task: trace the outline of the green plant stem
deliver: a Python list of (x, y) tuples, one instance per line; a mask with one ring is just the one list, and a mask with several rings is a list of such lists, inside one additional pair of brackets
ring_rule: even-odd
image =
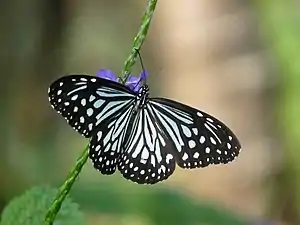
[[(52, 225), (54, 221), (56, 216), (59, 211), (64, 200), (70, 191), (74, 183), (82, 169), (88, 158), (88, 145), (79, 157), (77, 161), (75, 166), (68, 175), (61, 187), (60, 187), (56, 197), (49, 209), (45, 219), (44, 225)], [(139, 31), (134, 39), (132, 48), (131, 53), (127, 59), (124, 64), (124, 68), (122, 72), (123, 77), (119, 76), (123, 84), (125, 83), (128, 77), (135, 62), (137, 55), (136, 49), (139, 51), (146, 37), (154, 11), (156, 6), (157, 0), (149, 0), (146, 9), (142, 18), (142, 22)]]
[(126, 81), (131, 72), (132, 67), (135, 63), (137, 55), (137, 51), (135, 50), (140, 50), (141, 47), (146, 37), (156, 6), (157, 2), (157, 0), (149, 0), (148, 3), (147, 7), (144, 13), (142, 18), (142, 22), (138, 32), (133, 41), (131, 52), (129, 56), (126, 60), (124, 64), (124, 68), (122, 72), (123, 77), (120, 77), (122, 83), (125, 84)]

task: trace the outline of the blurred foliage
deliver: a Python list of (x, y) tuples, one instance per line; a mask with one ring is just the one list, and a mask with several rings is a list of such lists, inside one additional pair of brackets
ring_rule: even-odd
[[(12, 0), (1, 5), (0, 21), (3, 28), (0, 37), (0, 66), (2, 70), (0, 117), (1, 126), (0, 135), (1, 140), (0, 189), (0, 204), (2, 208), (10, 198), (20, 191), (34, 183), (61, 181), (74, 162), (80, 146), (84, 146), (87, 142), (79, 138), (49, 107), (46, 91), (50, 82), (62, 74), (75, 71), (93, 73), (103, 65), (107, 65), (116, 72), (121, 70), (125, 58), (128, 54), (132, 39), (136, 32), (142, 10), (135, 1), (89, 1), (91, 12), (85, 12), (85, 17), (76, 11), (76, 1), (42, 0), (30, 0), (25, 2)], [(300, 225), (300, 124), (299, 120), (300, 110), (299, 100), (300, 96), (300, 48), (299, 3), (291, 0), (256, 0), (255, 6), (261, 31), (265, 37), (265, 44), (272, 47), (279, 71), (280, 91), (275, 94), (280, 100), (278, 107), (279, 115), (274, 124), (279, 124), (282, 138), (287, 149), (282, 170), (271, 182), (272, 197), (269, 205), (271, 216)], [(232, 225), (246, 224), (241, 218), (233, 213), (205, 202), (199, 202), (180, 193), (162, 188), (131, 185), (123, 185), (124, 181), (91, 183), (90, 180), (76, 184), (71, 194), (88, 215), (92, 212), (123, 217), (127, 215), (142, 215), (154, 224), (183, 225), (181, 224)], [(1, 225), (11, 224), (9, 219), (19, 219), (22, 214), (13, 217), (22, 207), (21, 201), (26, 202), (26, 207), (22, 212), (30, 214), (36, 209), (27, 206), (37, 204), (36, 200), (30, 200), (30, 191), (12, 200), (2, 214)], [(38, 199), (46, 204), (53, 194), (46, 194), (47, 198)], [(147, 64), (156, 62), (160, 57), (153, 57)], [(69, 218), (62, 210), (63, 218)], [(151, 43), (144, 50), (151, 49)], [(91, 26), (95, 33), (90, 34)], [(32, 196), (45, 196), (40, 193)], [(120, 25), (127, 21), (126, 27)], [(18, 225), (18, 221), (12, 224)]]
[(274, 176), (270, 186), (271, 186), (270, 212), (273, 217), (295, 224), (300, 224), (300, 130), (300, 122), (299, 118), (300, 112), (300, 25), (299, 1), (265, 0), (267, 1), (256, 1), (259, 14), (259, 20), (261, 24), (261, 31), (265, 37), (265, 44), (271, 48), (274, 54), (275, 64), (279, 72), (279, 92), (275, 94), (278, 98), (276, 101), (278, 112), (276, 123), (279, 127), (281, 139), (284, 143), (283, 164), (278, 174)]
[(81, 182), (72, 189), (71, 195), (74, 200), (79, 203), (83, 210), (89, 211), (100, 212), (104, 214), (110, 214), (119, 217), (125, 217), (128, 215), (142, 216), (155, 225), (181, 225), (185, 224), (214, 225), (242, 225), (246, 224), (244, 220), (232, 212), (207, 202), (200, 202), (175, 190), (171, 190), (162, 184), (154, 186), (139, 185), (124, 181), (122, 177), (122, 181), (108, 182), (86, 183)]
[[(2, 214), (0, 225), (39, 225), (43, 224), (45, 217), (47, 211), (50, 206), (56, 195), (58, 190), (53, 188), (47, 187), (35, 187), (25, 192), (23, 195), (16, 197), (7, 205)], [(79, 211), (78, 205), (70, 200), (70, 198), (66, 198), (56, 218), (54, 225), (85, 225), (83, 213)]]
[[(48, 85), (55, 79), (63, 74), (75, 72), (92, 74), (102, 67), (110, 68), (120, 72), (125, 58), (129, 53), (132, 40), (137, 30), (141, 16), (143, 11), (135, 1), (129, 1), (125, 3), (118, 1), (91, 1), (81, 6), (81, 3), (53, 0), (29, 0), (25, 3), (15, 0), (10, 1), (4, 1), (0, 8), (0, 24), (3, 29), (0, 38), (0, 64), (1, 72), (0, 125), (1, 152), (2, 160), (0, 166), (0, 209), (14, 195), (33, 183), (53, 180), (69, 166), (68, 171), (71, 166), (72, 158), (77, 153), (72, 149), (78, 149), (79, 144), (85, 141), (77, 138), (76, 134), (72, 132), (52, 110), (49, 104), (47, 94)], [(94, 4), (92, 8), (95, 12), (90, 13), (88, 4)], [(115, 24), (122, 24), (125, 20), (129, 21), (126, 26), (118, 26)], [(80, 8), (80, 12), (76, 12), (76, 7)]]

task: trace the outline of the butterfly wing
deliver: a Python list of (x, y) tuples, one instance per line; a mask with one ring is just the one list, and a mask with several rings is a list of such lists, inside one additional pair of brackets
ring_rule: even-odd
[(66, 119), (69, 124), (82, 135), (90, 138), (94, 130), (97, 130), (97, 127), (101, 127), (102, 123), (113, 115), (121, 111), (123, 107), (133, 102), (135, 95), (131, 90), (120, 84), (115, 82), (88, 75), (70, 75), (61, 78), (52, 83), (48, 91), (49, 99), (51, 106)]
[(227, 163), (233, 160), (239, 154), (241, 147), (240, 142), (232, 131), (224, 124), (217, 119), (203, 112), (178, 102), (162, 98), (152, 98), (149, 103), (151, 106), (159, 124), (168, 138), (172, 141), (175, 151), (169, 152), (174, 155), (174, 157), (178, 165), (183, 168), (189, 168), (204, 167), (212, 164)]
[(171, 150), (173, 147), (171, 142), (165, 135), (162, 129), (158, 126), (157, 119), (147, 103), (146, 107), (136, 111), (132, 116), (124, 140), (122, 152), (119, 158), (118, 169), (125, 178), (141, 184), (145, 183), (149, 184), (153, 184), (168, 178), (175, 170), (175, 161), (172, 154), (170, 154)]
[(217, 119), (201, 111), (171, 100), (160, 98), (152, 98), (140, 108), (136, 107), (136, 94), (126, 87), (118, 83), (103, 79), (86, 75), (70, 75), (59, 79), (52, 84), (49, 89), (49, 100), (53, 108), (61, 114), (73, 128), (86, 137), (91, 137), (89, 155), (95, 167), (103, 174), (112, 174), (118, 168), (124, 177), (138, 183), (148, 183), (152, 184), (168, 178), (174, 171), (176, 162), (180, 167), (187, 168), (203, 167), (210, 164), (227, 163), (233, 160), (239, 153), (241, 147), (239, 141), (230, 129)]
[(89, 155), (95, 169), (99, 171), (103, 174), (112, 174), (115, 172), (122, 147), (124, 137), (132, 112), (133, 108), (133, 104), (127, 104), (117, 113), (113, 116), (106, 120), (102, 125), (103, 129), (98, 129), (96, 134), (92, 136), (90, 143), (90, 150)]
[(123, 85), (107, 80), (91, 76), (83, 75), (70, 75), (59, 79), (52, 84), (49, 89), (49, 99), (52, 107), (62, 115), (72, 127), (85, 137), (91, 137), (89, 156), (95, 168), (103, 174), (111, 174), (115, 172), (116, 168), (116, 162), (120, 153), (121, 147), (121, 141), (125, 132), (133, 106), (135, 94)]

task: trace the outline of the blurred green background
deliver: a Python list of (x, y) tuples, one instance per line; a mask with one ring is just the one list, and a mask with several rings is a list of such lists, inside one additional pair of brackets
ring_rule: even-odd
[[(300, 100), (300, 1), (280, 0), (247, 1), (227, 0), (179, 1), (165, 0), (159, 1), (149, 33), (141, 51), (145, 65), (150, 73), (149, 83), (152, 95), (160, 95), (184, 102), (214, 115), (231, 127), (240, 139), (243, 147), (240, 157), (232, 164), (190, 171), (178, 169), (170, 179), (154, 186), (137, 185), (125, 180), (117, 173), (112, 176), (103, 176), (93, 169), (90, 161), (86, 164), (71, 192), (72, 199), (79, 204), (86, 217), (87, 224), (165, 224), (170, 225), (197, 224), (210, 225), (261, 224), (265, 221), (275, 221), (270, 224), (300, 224)], [(94, 73), (104, 67), (119, 74), (130, 51), (132, 41), (138, 29), (146, 1), (132, 0), (123, 1), (111, 0), (64, 1), (48, 0), (6, 1), (0, 2), (0, 61), (1, 75), (0, 104), (1, 144), (0, 185), (0, 206), (2, 210), (12, 198), (21, 194), (32, 186), (50, 184), (58, 187), (75, 163), (77, 157), (88, 142), (71, 129), (60, 116), (53, 111), (48, 102), (47, 90), (50, 82), (67, 73)], [(137, 64), (132, 71), (137, 75), (141, 68)]]

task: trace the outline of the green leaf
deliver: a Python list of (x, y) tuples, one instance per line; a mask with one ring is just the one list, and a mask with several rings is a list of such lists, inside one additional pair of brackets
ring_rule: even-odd
[[(58, 191), (57, 189), (48, 187), (35, 187), (25, 192), (23, 195), (13, 198), (9, 203), (4, 210), (1, 217), (1, 225), (40, 225), (44, 223), (45, 216)], [(66, 198), (58, 214), (54, 225), (85, 225), (83, 213), (79, 209), (78, 204), (74, 203), (70, 198)]]

